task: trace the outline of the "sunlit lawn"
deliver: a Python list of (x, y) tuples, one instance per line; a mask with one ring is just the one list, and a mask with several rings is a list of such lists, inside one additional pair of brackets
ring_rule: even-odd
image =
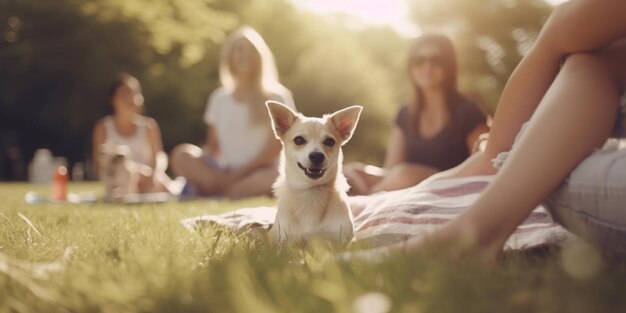
[[(23, 194), (32, 189), (45, 193), (50, 189), (46, 186), (34, 187), (24, 184), (0, 184), (0, 312), (373, 312), (446, 312), (626, 312), (626, 270), (624, 263), (602, 256), (598, 266), (589, 265), (597, 255), (590, 252), (564, 254), (555, 249), (533, 254), (510, 253), (494, 268), (486, 268), (470, 260), (451, 261), (429, 256), (395, 256), (382, 263), (337, 262), (330, 248), (319, 246), (303, 251), (291, 251), (278, 255), (264, 246), (216, 229), (199, 233), (187, 231), (179, 223), (179, 219), (209, 213), (217, 213), (240, 207), (273, 204), (273, 199), (260, 198), (242, 202), (211, 201), (176, 202), (155, 205), (69, 204), (27, 205)], [(100, 190), (100, 186), (91, 183), (70, 186), (70, 191)]]

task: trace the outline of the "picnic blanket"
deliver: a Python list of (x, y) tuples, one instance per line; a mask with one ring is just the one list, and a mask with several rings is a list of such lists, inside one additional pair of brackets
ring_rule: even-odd
[[(493, 176), (475, 176), (463, 178), (435, 180), (406, 189), (367, 196), (351, 197), (350, 202), (354, 219), (355, 241), (365, 243), (375, 247), (387, 245), (425, 234), (455, 217), (475, 201), (478, 196), (491, 180)], [(562, 244), (576, 237), (554, 222), (544, 207), (539, 206), (532, 212), (508, 239), (504, 249), (520, 249), (533, 248), (549, 244)], [(197, 229), (217, 224), (222, 225), (237, 233), (244, 233), (256, 235), (270, 228), (274, 220), (276, 209), (272, 207), (259, 207), (257, 208), (245, 208), (218, 215), (205, 215), (181, 220), (182, 224), (189, 229)]]

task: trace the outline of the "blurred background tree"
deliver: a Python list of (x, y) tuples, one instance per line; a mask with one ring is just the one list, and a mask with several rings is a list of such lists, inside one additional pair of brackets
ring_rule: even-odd
[[(321, 115), (352, 104), (364, 105), (365, 109), (355, 137), (346, 149), (346, 159), (381, 164), (384, 154), (389, 127), (394, 114), (403, 100), (410, 95), (404, 67), (409, 40), (388, 27), (368, 27), (356, 29), (340, 17), (330, 18), (297, 9), (289, 0), (101, 0), (97, 1), (81, 0), (0, 0), (0, 148), (3, 152), (14, 146), (21, 152), (23, 164), (28, 162), (37, 148), (50, 148), (54, 154), (67, 157), (71, 163), (89, 160), (92, 126), (97, 119), (111, 112), (106, 96), (109, 84), (118, 73), (126, 70), (142, 82), (146, 102), (145, 113), (155, 118), (161, 126), (166, 150), (181, 142), (203, 142), (206, 128), (201, 118), (210, 92), (218, 86), (217, 65), (221, 43), (230, 31), (244, 24), (251, 25), (263, 35), (275, 55), (282, 82), (292, 91), (299, 110), (308, 115)], [(455, 39), (461, 60), (461, 86), (467, 93), (481, 97), (487, 110), (493, 111), (499, 93), (509, 74), (532, 42), (551, 8), (542, 1), (488, 0), (416, 0), (411, 3), (411, 18), (421, 29), (443, 31)]]
[(224, 39), (225, 32), (236, 25), (236, 18), (232, 13), (220, 11), (209, 6), (207, 1), (133, 1), (117, 0), (97, 1), (64, 0), (54, 1), (8, 0), (1, 3), (3, 39), (0, 44), (0, 133), (7, 142), (2, 145), (17, 145), (28, 159), (36, 148), (45, 147), (73, 162), (86, 160), (90, 151), (91, 129), (97, 119), (111, 112), (106, 93), (111, 82), (121, 71), (127, 71), (138, 77), (143, 83), (147, 100), (147, 113), (156, 117), (166, 130), (164, 137), (171, 142), (186, 134), (176, 121), (192, 118), (192, 103), (204, 101), (199, 94), (207, 91), (198, 84), (185, 84), (186, 81), (207, 80), (207, 75), (196, 70), (186, 70), (206, 56), (212, 55), (205, 43)]

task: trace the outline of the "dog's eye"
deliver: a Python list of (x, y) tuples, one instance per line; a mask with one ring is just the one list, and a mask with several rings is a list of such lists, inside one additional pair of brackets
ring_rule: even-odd
[(329, 147), (333, 147), (335, 144), (336, 143), (334, 139), (330, 138), (326, 138), (323, 143), (325, 145)]
[(306, 144), (306, 140), (301, 136), (298, 136), (294, 138), (293, 142), (297, 145), (301, 145)]

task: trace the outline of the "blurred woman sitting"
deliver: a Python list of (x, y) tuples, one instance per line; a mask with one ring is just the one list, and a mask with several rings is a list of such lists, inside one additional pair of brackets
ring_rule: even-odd
[(351, 186), (351, 194), (358, 195), (400, 189), (415, 185), (433, 174), (453, 167), (464, 161), (471, 153), (480, 134), (488, 132), (485, 116), (475, 104), (459, 93), (457, 86), (457, 60), (453, 45), (449, 38), (440, 34), (426, 34), (416, 39), (410, 48), (407, 66), (407, 73), (414, 92), (413, 97), (401, 107), (395, 118), (395, 122), (390, 137), (383, 168), (361, 164), (350, 164), (343, 170)]
[(150, 192), (169, 192), (172, 184), (171, 180), (165, 173), (167, 166), (167, 156), (163, 151), (162, 139), (160, 129), (157, 123), (154, 119), (140, 114), (144, 103), (140, 82), (134, 77), (128, 74), (122, 74), (114, 81), (109, 90), (109, 101), (113, 109), (113, 114), (100, 119), (96, 124), (93, 130), (92, 151), (94, 172), (99, 174), (101, 167), (100, 160), (103, 144), (123, 146), (128, 150), (128, 158), (137, 165), (137, 175), (136, 186), (130, 186), (129, 190), (145, 193)]
[(203, 148), (190, 144), (182, 144), (176, 147), (172, 153), (172, 168), (175, 174), (186, 178), (187, 184), (183, 190), (182, 197), (207, 196), (225, 196), (231, 198), (238, 198), (271, 194), (271, 186), (278, 175), (277, 163), (281, 145), (273, 136), (268, 113), (264, 103), (268, 100), (274, 100), (285, 104), (295, 110), (295, 106), (290, 92), (279, 82), (277, 70), (272, 53), (260, 34), (250, 27), (243, 27), (232, 33), (223, 45), (219, 67), (221, 87), (212, 92), (208, 100), (204, 120), (208, 126), (207, 141)]

